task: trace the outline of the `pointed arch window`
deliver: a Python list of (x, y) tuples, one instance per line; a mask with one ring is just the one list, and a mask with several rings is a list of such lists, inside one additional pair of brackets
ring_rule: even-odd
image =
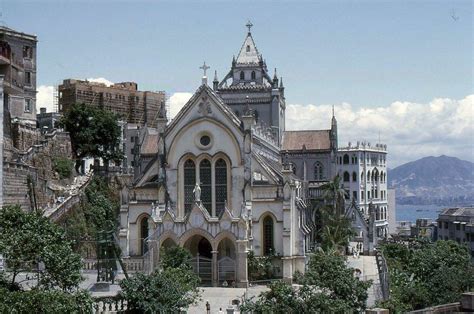
[(343, 159), (343, 164), (349, 164), (349, 156), (348, 154), (344, 154)]
[(352, 177), (353, 182), (357, 182), (357, 173), (355, 172), (353, 172)]
[(246, 48), (246, 52), (250, 52), (250, 45), (247, 45)]
[(245, 75), (244, 71), (241, 71), (240, 74), (240, 80), (245, 80)]
[(216, 215), (219, 216), (224, 211), (226, 202), (228, 197), (227, 194), (227, 165), (224, 159), (221, 158), (216, 161), (215, 166), (215, 179)]
[(344, 172), (343, 177), (343, 181), (346, 182), (350, 182), (350, 176), (349, 172), (345, 171), (347, 172)]
[(323, 164), (322, 166), (321, 162), (316, 162), (314, 166), (314, 179), (317, 180), (322, 180), (324, 179), (323, 168)]
[(148, 250), (148, 245), (146, 241), (149, 235), (148, 219), (149, 218), (145, 217), (141, 219), (140, 224), (140, 236), (139, 234), (140, 241), (140, 245), (141, 255), (145, 254)]
[(184, 201), (185, 213), (187, 213), (191, 211), (194, 199), (194, 197), (193, 192), (196, 181), (196, 169), (194, 161), (190, 159), (188, 159), (184, 164)]
[(256, 75), (255, 71), (252, 71), (251, 74), (251, 79), (254, 80), (256, 79)]
[(274, 227), (273, 220), (271, 216), (266, 216), (263, 220), (263, 253), (264, 255), (268, 255), (272, 253), (274, 249)]
[(199, 172), (201, 192), (201, 198), (202, 204), (208, 211), (211, 216), (212, 214), (212, 176), (211, 163), (207, 158), (201, 161), (199, 168)]

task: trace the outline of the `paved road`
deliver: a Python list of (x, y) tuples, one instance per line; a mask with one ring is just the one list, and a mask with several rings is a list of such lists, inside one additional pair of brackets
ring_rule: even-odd
[(348, 256), (347, 260), (348, 262), (348, 266), (357, 269), (361, 270), (361, 280), (373, 280), (373, 284), (369, 289), (368, 294), (367, 307), (372, 307), (375, 305), (375, 301), (378, 299), (379, 293), (378, 291), (380, 284), (379, 276), (375, 256), (368, 256), (360, 255), (359, 258), (353, 258), (352, 256)]

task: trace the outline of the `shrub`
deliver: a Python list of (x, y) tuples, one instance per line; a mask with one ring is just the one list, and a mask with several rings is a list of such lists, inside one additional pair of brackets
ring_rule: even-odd
[(53, 170), (59, 174), (60, 179), (63, 179), (68, 178), (72, 175), (73, 165), (74, 167), (74, 162), (68, 158), (58, 157), (53, 160)]

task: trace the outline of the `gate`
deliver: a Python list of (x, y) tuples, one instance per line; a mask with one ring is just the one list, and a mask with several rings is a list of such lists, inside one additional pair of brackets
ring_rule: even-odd
[(227, 282), (230, 287), (232, 283), (236, 281), (236, 265), (234, 260), (229, 257), (222, 257), (218, 262), (218, 279), (219, 285), (220, 287), (225, 280)]
[(194, 272), (201, 280), (201, 284), (208, 285), (212, 285), (212, 259), (201, 256), (198, 254), (197, 256), (193, 257), (190, 261), (190, 263), (192, 267)]

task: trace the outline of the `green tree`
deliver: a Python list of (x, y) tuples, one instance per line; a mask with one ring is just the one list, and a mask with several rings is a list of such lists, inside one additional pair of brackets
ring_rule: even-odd
[(73, 161), (67, 158), (55, 158), (53, 161), (53, 170), (59, 174), (60, 179), (68, 178), (71, 176), (73, 167), (74, 165)]
[(275, 282), (270, 285), (270, 290), (260, 294), (258, 298), (253, 298), (244, 302), (240, 309), (244, 313), (252, 312), (259, 313), (322, 313), (345, 312), (358, 312), (365, 309), (365, 304), (368, 296), (367, 289), (371, 286), (371, 281), (363, 282), (353, 276), (353, 269), (346, 267), (345, 258), (333, 252), (329, 253), (319, 252), (312, 255), (305, 274), (296, 276), (301, 286), (295, 287), (283, 282)]
[(343, 254), (350, 240), (355, 234), (353, 229), (351, 220), (344, 216), (338, 216), (330, 212), (323, 212), (321, 216), (323, 223), (323, 227), (321, 231), (321, 247), (326, 251), (335, 250)]
[(89, 293), (83, 290), (74, 292), (74, 293), (55, 290), (50, 290), (34, 289), (27, 291), (11, 291), (0, 287), (0, 313), (91, 313), (92, 305), (93, 301)]
[(133, 277), (121, 281), (120, 285), (122, 289), (121, 294), (133, 308), (139, 309), (146, 313), (176, 313), (186, 309), (198, 299), (200, 293), (198, 287), (199, 279), (190, 269), (181, 267), (175, 268), (170, 267), (161, 271), (157, 270), (149, 275), (138, 273)]
[(107, 168), (108, 161), (120, 161), (123, 157), (120, 147), (120, 139), (121, 131), (120, 127), (117, 123), (117, 116), (109, 111), (83, 104), (75, 104), (66, 112), (60, 122), (60, 125), (66, 129), (70, 134), (72, 149), (74, 155), (76, 159), (76, 171), (79, 172), (81, 159), (87, 157), (102, 158)]
[(323, 192), (323, 197), (327, 204), (326, 209), (332, 211), (332, 215), (333, 214), (337, 216), (345, 215), (345, 209), (344, 205), (345, 203), (346, 191), (342, 188), (341, 179), (337, 174), (333, 180), (323, 185), (321, 188)]
[(438, 241), (434, 243), (419, 241), (408, 246), (401, 243), (392, 243), (384, 245), (382, 249), (387, 261), (389, 270), (391, 294), (389, 300), (380, 304), (385, 307), (398, 312), (415, 310), (446, 303), (458, 302), (462, 293), (467, 291), (474, 286), (474, 267), (471, 262), (469, 251), (466, 246), (458, 244), (452, 241)]
[(174, 268), (182, 268), (191, 269), (190, 261), (192, 257), (191, 253), (183, 247), (178, 246), (174, 246), (169, 248), (163, 248), (161, 252), (161, 258), (160, 256), (161, 265), (163, 269)]
[(65, 291), (69, 291), (77, 287), (82, 280), (81, 272), (82, 266), (80, 256), (73, 253), (71, 243), (66, 240), (64, 231), (40, 213), (34, 212), (27, 213), (22, 211), (19, 206), (7, 206), (0, 209), (0, 250), (6, 260), (10, 277), (10, 286), (13, 286), (19, 273), (29, 273), (38, 269), (38, 265), (44, 265), (44, 270), (38, 272), (38, 287), (47, 289), (54, 288), (58, 288)]

